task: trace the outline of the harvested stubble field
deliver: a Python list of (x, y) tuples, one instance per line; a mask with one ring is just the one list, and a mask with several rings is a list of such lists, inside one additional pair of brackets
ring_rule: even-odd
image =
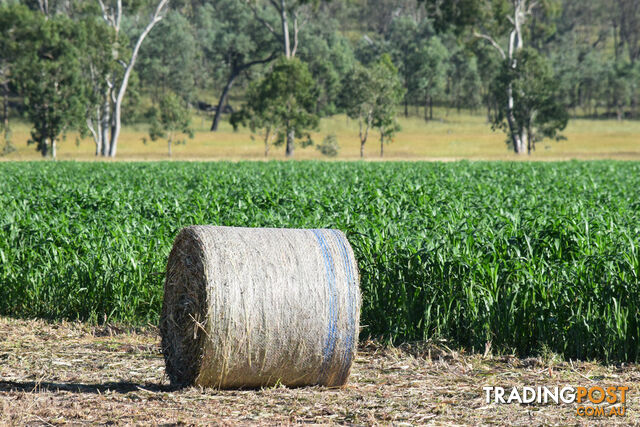
[[(348, 385), (340, 390), (314, 387), (292, 389), (277, 387), (254, 390), (217, 391), (192, 388), (177, 390), (171, 389), (165, 376), (157, 332), (152, 328), (125, 331), (115, 326), (105, 325), (98, 327), (81, 323), (29, 321), (0, 317), (0, 424), (133, 424), (183, 423), (188, 424), (216, 423), (225, 424), (309, 422), (313, 423), (398, 424), (515, 424), (519, 425), (582, 424), (640, 424), (640, 373), (635, 365), (606, 366), (585, 362), (563, 362), (553, 356), (519, 359), (513, 356), (469, 355), (451, 350), (441, 345), (404, 346), (386, 349), (369, 342), (361, 346)], [(482, 385), (506, 386), (541, 385), (628, 385), (627, 415), (623, 418), (584, 419), (576, 416), (576, 405), (505, 405), (485, 404)]]

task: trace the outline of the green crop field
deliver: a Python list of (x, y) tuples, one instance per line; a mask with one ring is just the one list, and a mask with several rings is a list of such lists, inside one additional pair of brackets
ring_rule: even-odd
[(640, 361), (640, 162), (599, 161), (551, 163), (500, 162), (408, 163), (321, 162), (109, 163), (38, 162), (0, 164), (0, 315), (119, 322), (132, 325), (157, 322), (161, 306), (165, 262), (178, 229), (191, 224), (274, 227), (337, 228), (346, 231), (359, 263), (363, 295), (362, 334), (396, 343), (417, 340), (447, 340), (447, 345), (482, 352), (489, 341), (493, 350), (526, 355), (551, 350), (569, 358)]

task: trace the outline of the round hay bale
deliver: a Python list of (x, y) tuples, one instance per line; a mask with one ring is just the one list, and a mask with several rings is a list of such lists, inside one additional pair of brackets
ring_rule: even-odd
[(176, 238), (168, 260), (163, 306), (160, 327), (166, 370), (172, 384), (177, 386), (196, 385), (224, 388), (251, 388), (281, 384), (289, 386), (315, 385), (340, 386), (346, 383), (357, 346), (361, 298), (357, 265), (350, 245), (342, 231), (325, 229), (308, 230), (191, 226), (182, 230)]

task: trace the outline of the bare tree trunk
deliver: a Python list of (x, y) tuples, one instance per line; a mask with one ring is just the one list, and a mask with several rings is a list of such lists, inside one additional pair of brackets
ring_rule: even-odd
[(111, 121), (110, 112), (110, 102), (109, 97), (110, 95), (108, 91), (105, 95), (105, 101), (103, 105), (103, 114), (101, 119), (102, 147), (102, 156), (108, 156), (111, 141), (110, 138), (110, 125)]
[(623, 105), (617, 98), (615, 102), (616, 108), (616, 113), (617, 121), (622, 121), (624, 115), (623, 110)]
[(382, 132), (380, 132), (380, 157), (382, 158), (384, 155), (384, 133)]
[[(261, 17), (258, 10), (251, 0), (245, 0), (245, 2), (252, 11), (256, 19), (263, 25), (276, 37), (281, 39), (285, 58), (289, 59), (295, 57), (297, 51), (299, 39), (299, 31), (304, 24), (304, 21), (299, 24), (298, 19), (298, 10), (292, 7), (293, 31), (293, 43), (291, 43), (286, 2), (286, 0), (270, 0), (270, 3), (280, 15), (282, 31), (280, 35), (269, 22)], [(293, 4), (297, 0), (291, 0)]]
[(111, 138), (108, 149), (108, 157), (115, 157), (117, 153), (117, 144), (121, 128), (121, 103), (116, 103), (113, 116), (111, 130)]
[(169, 136), (168, 141), (168, 157), (171, 158), (172, 156), (172, 136)]
[[(521, 20), (525, 11), (523, 9), (525, 0), (517, 0), (513, 2), (515, 6), (513, 22), (514, 28), (511, 32), (509, 40), (509, 46), (508, 57), (513, 69), (517, 68), (517, 63), (514, 57), (516, 52), (523, 48), (523, 40), (521, 30)], [(523, 142), (524, 130), (522, 134), (517, 131), (516, 121), (513, 113), (514, 105), (513, 89), (511, 84), (509, 84), (507, 90), (508, 105), (507, 106), (507, 120), (514, 147), (515, 154), (524, 154), (526, 142)]]
[(227, 82), (219, 99), (218, 105), (212, 122), (211, 131), (217, 131), (219, 124), (220, 119), (224, 105), (228, 97), (229, 92), (236, 79), (239, 74), (235, 71), (233, 71), (230, 76)]
[(269, 126), (267, 126), (265, 134), (264, 142), (265, 146), (264, 153), (265, 158), (267, 158), (269, 153), (270, 147), (270, 143), (271, 127)]
[(404, 97), (404, 114), (405, 118), (409, 118), (408, 109), (408, 94), (409, 96), (408, 83), (409, 83), (407, 67), (406, 65), (408, 61), (408, 53), (406, 49), (403, 51), (404, 57), (404, 64), (405, 62), (403, 80), (405, 92)]
[(96, 112), (96, 118), (95, 126), (92, 118), (87, 118), (87, 126), (91, 133), (94, 140), (95, 146), (95, 155), (96, 157), (101, 154), (102, 144), (102, 131), (100, 117), (101, 116), (99, 107)]
[(524, 154), (526, 148), (528, 148), (528, 140), (527, 136), (526, 129), (522, 129), (521, 134), (520, 132), (519, 139), (521, 144), (517, 152), (519, 154)]
[(48, 0), (38, 0), (38, 3), (40, 11), (48, 18), (49, 12)]
[(281, 20), (283, 36), (284, 54), (287, 59), (291, 58), (291, 52), (289, 36), (289, 32), (287, 14), (286, 9), (285, 0), (280, 0), (280, 8)]
[(108, 88), (103, 95), (104, 96), (104, 100), (101, 105), (97, 106), (95, 110), (95, 116), (87, 118), (87, 124), (96, 145), (95, 156), (107, 156), (109, 151), (109, 143), (110, 119), (109, 115), (110, 103), (110, 91)]
[(56, 144), (56, 140), (52, 138), (51, 141), (51, 158), (54, 160), (56, 160), (57, 150)]
[(292, 157), (294, 153), (295, 131), (294, 129), (289, 128), (287, 129), (286, 142), (286, 157)]
[(514, 150), (515, 154), (522, 154), (524, 153), (522, 140), (517, 130), (514, 116), (513, 111), (514, 102), (512, 92), (512, 88), (509, 84), (508, 89), (508, 100), (507, 113), (506, 115), (509, 128), (509, 134), (511, 137)]
[(428, 109), (429, 105), (429, 98), (428, 94), (425, 94), (424, 102), (424, 119), (425, 121), (429, 121)]
[[(110, 149), (110, 144), (109, 133), (110, 129), (108, 125), (103, 128), (103, 137), (102, 141), (101, 154), (103, 157), (107, 157), (109, 155)], [(103, 139), (106, 135), (107, 139)]]
[(4, 129), (6, 133), (9, 127), (9, 107), (8, 96), (9, 92), (8, 83), (9, 82), (5, 81), (2, 86), (3, 88), (3, 129)]
[(364, 147), (368, 137), (368, 133), (373, 119), (372, 112), (368, 112), (366, 119), (366, 126), (363, 132), (363, 124), (362, 117), (359, 121), (359, 128), (360, 150), (360, 158), (364, 158)]
[(41, 146), (42, 149), (41, 152), (42, 155), (45, 159), (49, 153), (48, 145), (48, 141), (47, 138), (45, 138)]

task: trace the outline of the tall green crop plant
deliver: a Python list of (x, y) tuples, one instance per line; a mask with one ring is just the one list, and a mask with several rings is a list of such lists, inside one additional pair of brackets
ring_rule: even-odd
[(3, 315), (124, 322), (134, 324), (157, 321), (161, 305), (165, 263), (175, 235), (185, 225), (202, 224), (260, 227), (330, 227), (345, 230), (358, 260), (363, 297), (362, 334), (396, 343), (437, 338), (471, 350), (482, 351), (490, 340), (493, 350), (532, 354), (547, 348), (569, 357), (640, 361), (640, 250), (639, 163), (609, 161), (556, 163), (386, 163), (382, 164), (305, 162), (291, 163), (116, 163), (0, 164), (0, 311)]

